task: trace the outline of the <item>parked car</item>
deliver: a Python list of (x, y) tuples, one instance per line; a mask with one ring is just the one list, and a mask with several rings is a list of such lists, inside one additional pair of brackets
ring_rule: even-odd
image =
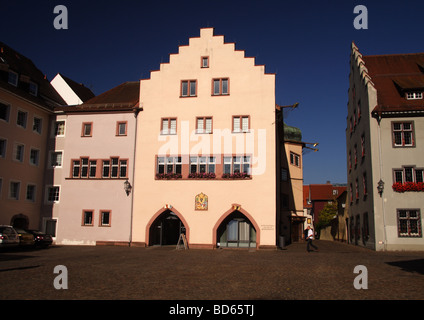
[(19, 236), (15, 229), (11, 226), (5, 225), (0, 225), (0, 248), (19, 245), (20, 241)]
[(43, 232), (36, 230), (26, 230), (27, 232), (32, 234), (34, 238), (36, 248), (37, 247), (47, 247), (52, 244), (53, 240), (51, 235), (43, 233)]
[(30, 233), (22, 229), (16, 228), (15, 229), (19, 236), (20, 242), (20, 246), (34, 246), (35, 243), (34, 236)]

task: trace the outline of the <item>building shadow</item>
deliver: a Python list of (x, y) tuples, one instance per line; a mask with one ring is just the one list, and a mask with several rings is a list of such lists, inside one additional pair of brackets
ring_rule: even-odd
[(387, 262), (387, 264), (393, 266), (401, 268), (404, 271), (411, 272), (415, 272), (420, 274), (424, 274), (424, 259), (417, 259), (415, 260), (397, 261), (391, 262)]

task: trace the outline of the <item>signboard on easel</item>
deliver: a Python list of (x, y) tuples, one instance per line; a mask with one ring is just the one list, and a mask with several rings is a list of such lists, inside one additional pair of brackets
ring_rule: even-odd
[(180, 248), (180, 244), (181, 246), (183, 245), (185, 250), (189, 249), (188, 248), (187, 240), (185, 234), (183, 233), (181, 233), (176, 247), (176, 250), (179, 250)]

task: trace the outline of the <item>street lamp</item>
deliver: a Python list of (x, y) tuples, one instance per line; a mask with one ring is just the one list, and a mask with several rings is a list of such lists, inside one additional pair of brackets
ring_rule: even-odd
[(132, 187), (128, 180), (128, 178), (124, 183), (124, 189), (127, 195), (128, 197), (131, 192), (132, 188)]
[(377, 190), (378, 188), (378, 193), (379, 193), (381, 197), (384, 189), (384, 183), (381, 179), (378, 181)]

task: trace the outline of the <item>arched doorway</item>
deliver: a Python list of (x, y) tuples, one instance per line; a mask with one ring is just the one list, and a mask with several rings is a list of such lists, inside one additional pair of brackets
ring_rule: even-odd
[(22, 214), (16, 214), (18, 215), (14, 215), (11, 220), (11, 225), (15, 228), (24, 229), (28, 229), (29, 223), (29, 219), (26, 215)]
[(153, 222), (150, 226), (149, 231), (149, 246), (156, 245), (176, 245), (178, 242), (181, 233), (186, 233), (186, 227), (177, 214), (168, 209), (167, 209), (158, 216)]
[(229, 214), (222, 221), (218, 227), (216, 232), (216, 243), (217, 247), (240, 248), (256, 248), (257, 244), (257, 231), (255, 227), (248, 217), (238, 210), (234, 210)]

